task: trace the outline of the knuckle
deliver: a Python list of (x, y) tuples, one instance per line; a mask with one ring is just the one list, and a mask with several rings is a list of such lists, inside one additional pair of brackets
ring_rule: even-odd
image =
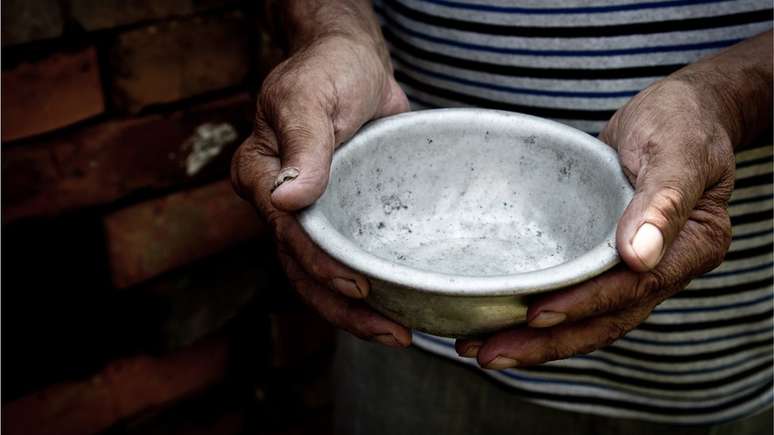
[(583, 355), (591, 353), (595, 351), (601, 347), (598, 343), (590, 342), (581, 344), (575, 349), (573, 355)]
[(605, 291), (596, 292), (592, 297), (591, 304), (591, 309), (593, 313), (601, 313), (608, 312), (618, 307), (620, 300), (621, 299), (611, 294), (615, 292)]
[(566, 358), (571, 355), (566, 355), (562, 347), (557, 344), (550, 343), (545, 346), (543, 353), (543, 361), (554, 361)]
[(317, 277), (324, 277), (325, 273), (324, 272), (324, 268), (319, 260), (316, 256), (313, 256), (309, 258), (309, 266), (311, 274)]
[(577, 352), (575, 345), (568, 343), (552, 332), (550, 334), (550, 338), (546, 343), (543, 349), (543, 361), (554, 361), (568, 358), (576, 354)]
[(643, 273), (638, 275), (637, 280), (632, 290), (634, 299), (637, 300), (646, 300), (656, 293), (658, 293), (661, 287), (660, 280), (657, 274), (653, 273)]
[(278, 112), (282, 105), (282, 102), (290, 98), (294, 91), (294, 87), (292, 84), (292, 74), (288, 74), (280, 78), (273, 76), (268, 77), (261, 89), (258, 99), (258, 103), (264, 115), (269, 119), (276, 119)]
[(288, 228), (287, 217), (283, 214), (279, 212), (270, 212), (266, 217), (269, 224), (272, 229), (275, 242), (280, 246), (285, 246), (288, 242)]
[(657, 195), (654, 199), (652, 206), (660, 215), (660, 217), (665, 223), (673, 220), (676, 218), (683, 220), (687, 218), (688, 213), (687, 200), (688, 196), (684, 189), (675, 184), (667, 185), (661, 187)]
[(616, 321), (612, 321), (606, 323), (603, 328), (603, 334), (599, 343), (599, 347), (603, 347), (607, 346), (611, 344), (626, 334), (629, 330), (628, 326), (624, 322)]
[(244, 166), (243, 157), (243, 146), (240, 146), (234, 154), (231, 161), (230, 170), (230, 180), (233, 189), (237, 195), (244, 199), (250, 199), (246, 193), (244, 176), (242, 170)]
[(724, 258), (726, 253), (730, 247), (732, 240), (732, 228), (730, 218), (727, 212), (725, 211), (719, 216), (715, 225), (711, 225), (709, 231), (710, 238), (715, 244), (713, 251), (715, 253), (711, 266), (713, 269), (721, 264)]

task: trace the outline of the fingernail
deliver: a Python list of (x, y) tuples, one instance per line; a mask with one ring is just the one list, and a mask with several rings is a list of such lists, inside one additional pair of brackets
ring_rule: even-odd
[(397, 340), (393, 335), (389, 334), (380, 334), (372, 337), (372, 340), (381, 344), (391, 347), (401, 347), (400, 343)]
[(515, 367), (519, 365), (518, 361), (513, 359), (501, 356), (498, 356), (490, 362), (484, 367), (487, 369), (500, 370)]
[(364, 291), (359, 287), (355, 281), (349, 279), (341, 278), (335, 278), (331, 280), (332, 286), (342, 293), (348, 296), (355, 298), (364, 298), (366, 295)]
[(566, 314), (557, 312), (547, 311), (543, 311), (538, 314), (533, 320), (528, 323), (530, 327), (541, 328), (545, 328), (553, 326), (563, 322), (567, 318)]
[(653, 269), (660, 261), (662, 254), (664, 242), (662, 233), (656, 226), (650, 223), (643, 223), (635, 234), (631, 243), (632, 248), (635, 254), (648, 269)]
[(474, 344), (469, 346), (461, 353), (460, 352), (460, 356), (469, 358), (473, 358), (476, 357), (481, 347), (482, 346)]
[(279, 173), (274, 182), (271, 192), (273, 192), (281, 185), (285, 183), (293, 180), (298, 177), (299, 173), (299, 169), (295, 167), (287, 167), (282, 169), (281, 169)]

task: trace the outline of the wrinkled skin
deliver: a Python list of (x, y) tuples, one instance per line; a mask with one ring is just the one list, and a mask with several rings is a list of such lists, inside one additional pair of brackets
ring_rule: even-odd
[[(544, 296), (530, 306), (528, 313), (529, 328), (519, 328), (497, 334), (483, 342), (459, 340), (456, 348), (460, 354), (477, 358), (482, 366), (496, 369), (542, 363), (592, 351), (611, 343), (641, 323), (659, 303), (685, 287), (687, 281), (720, 265), (731, 239), (731, 226), (726, 206), (733, 187), (734, 157), (729, 136), (704, 108), (711, 97), (698, 91), (690, 81), (668, 78), (657, 83), (640, 93), (614, 115), (599, 137), (616, 149), (625, 173), (636, 189), (635, 196), (620, 220), (617, 232), (617, 245), (625, 264), (580, 285)], [(652, 258), (644, 261), (633, 248), (633, 236), (643, 223), (653, 224), (663, 236), (663, 243)]]
[[(725, 207), (733, 186), (734, 161), (733, 148), (771, 122), (771, 36), (770, 32), (686, 68), (642, 91), (612, 117), (600, 138), (617, 149), (622, 164), (637, 193), (618, 224), (617, 245), (624, 263), (609, 272), (573, 287), (541, 296), (529, 308), (527, 326), (500, 332), (483, 341), (458, 340), (456, 347), (460, 355), (476, 358), (482, 367), (496, 369), (537, 364), (589, 352), (611, 343), (641, 323), (656, 305), (683, 288), (691, 279), (719, 265), (730, 243), (730, 221)], [(232, 181), (237, 192), (256, 207), (273, 228), (280, 260), (299, 295), (329, 321), (359, 337), (395, 347), (409, 346), (411, 339), (408, 329), (379, 315), (361, 301), (369, 292), (369, 280), (324, 254), (306, 235), (292, 213), (314, 202), (326, 188), (333, 150), (368, 120), (406, 111), (407, 99), (394, 80), (385, 45), (367, 0), (340, 0), (336, 2), (287, 0), (281, 4), (296, 12), (296, 28), (336, 28), (307, 38), (292, 50), (292, 56), (267, 76), (260, 94), (254, 134), (244, 142), (233, 158)]]
[[(272, 226), (280, 260), (290, 281), (302, 299), (333, 324), (357, 336), (391, 346), (406, 346), (410, 344), (410, 334), (406, 328), (379, 315), (360, 300), (368, 295), (369, 284), (366, 279), (322, 252), (308, 237), (299, 224), (293, 212), (314, 202), (323, 192), (327, 184), (333, 149), (351, 137), (358, 128), (371, 119), (398, 113), (409, 109), (406, 97), (395, 81), (385, 50), (377, 50), (366, 40), (355, 39), (343, 34), (334, 34), (318, 38), (300, 48), (287, 60), (275, 68), (265, 80), (260, 94), (254, 133), (239, 148), (232, 161), (232, 181), (237, 193), (253, 204)], [(281, 167), (298, 169), (297, 177), (286, 181), (274, 189)]]

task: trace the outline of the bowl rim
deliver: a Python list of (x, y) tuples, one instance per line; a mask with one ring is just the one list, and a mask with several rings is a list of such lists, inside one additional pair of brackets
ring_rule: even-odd
[[(371, 278), (428, 293), (459, 296), (500, 296), (529, 294), (564, 287), (587, 280), (615, 266), (620, 260), (616, 247), (616, 225), (605, 235), (605, 240), (583, 254), (569, 261), (542, 269), (505, 275), (481, 276), (461, 275), (430, 271), (389, 261), (367, 251), (340, 233), (328, 220), (318, 203), (314, 203), (300, 212), (298, 216), (300, 224), (313, 241), (326, 253), (350, 268)], [(331, 179), (338, 160), (344, 159), (347, 155), (372, 142), (372, 138), (401, 127), (407, 121), (436, 121), (449, 122), (450, 117), (488, 116), (517, 118), (523, 121), (552, 130), (556, 135), (571, 139), (564, 141), (592, 153), (618, 167), (617, 176), (610, 182), (617, 184), (628, 205), (633, 195), (633, 190), (620, 167), (617, 154), (612, 148), (590, 135), (567, 125), (555, 121), (520, 113), (488, 109), (466, 108), (443, 108), (408, 112), (375, 120), (361, 128), (359, 132), (335, 151), (331, 168)]]

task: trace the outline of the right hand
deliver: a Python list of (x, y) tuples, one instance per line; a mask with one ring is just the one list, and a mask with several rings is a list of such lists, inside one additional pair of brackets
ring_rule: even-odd
[(258, 102), (255, 131), (238, 149), (233, 159), (231, 172), (233, 185), (240, 196), (254, 205), (272, 227), (277, 245), (279, 258), (290, 281), (303, 300), (333, 324), (361, 338), (396, 347), (408, 346), (412, 340), (407, 328), (383, 317), (362, 302), (369, 292), (369, 282), (365, 277), (330, 257), (312, 242), (297, 221), (294, 212), (311, 204), (322, 194), (327, 186), (332, 155), (335, 147), (348, 139), (367, 121), (408, 110), (408, 103), (405, 95), (394, 80), (386, 49), (366, 38), (359, 39), (345, 34), (331, 34), (316, 38), (300, 48), (288, 59), (276, 67), (264, 81)]

